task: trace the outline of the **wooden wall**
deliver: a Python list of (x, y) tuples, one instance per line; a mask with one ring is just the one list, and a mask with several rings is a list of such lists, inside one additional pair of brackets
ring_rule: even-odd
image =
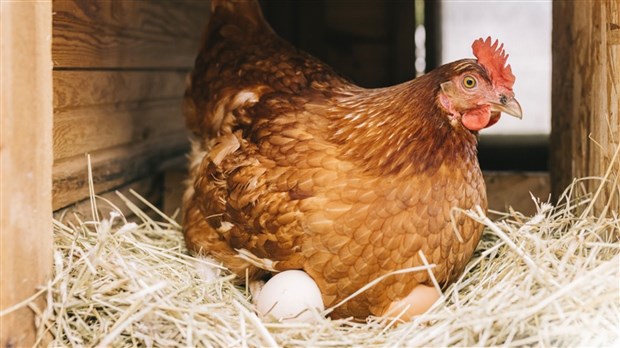
[(395, 84), (409, 80), (415, 76), (414, 63), (414, 0), (357, 0), (353, 2), (349, 0), (266, 0), (261, 3), (267, 20), (278, 34), (296, 46), (308, 52), (329, 64), (342, 74), (364, 87), (381, 87)]
[[(0, 341), (0, 347), (29, 347), (34, 343), (34, 312), (24, 305), (14, 312), (11, 308), (34, 295), (40, 286), (44, 285), (51, 273), (52, 258), (51, 181), (52, 157), (52, 92), (50, 39), (52, 16), (50, 1), (7, 2), (2, 1), (0, 5), (1, 78), (0, 171)], [(42, 301), (36, 301), (41, 307)]]
[[(620, 212), (620, 185), (619, 181), (620, 163), (618, 156), (620, 137), (620, 3), (616, 0), (602, 0), (600, 1), (562, 1), (554, 2), (553, 15), (553, 61), (551, 159), (551, 172), (554, 195), (557, 197), (574, 178), (593, 176), (603, 177), (609, 171), (609, 182), (601, 192), (596, 206), (598, 211), (602, 211), (607, 205), (607, 212)], [(590, 181), (585, 185), (588, 192), (594, 193), (599, 187), (600, 181)]]
[(95, 188), (98, 193), (121, 188), (134, 187), (154, 200), (158, 200), (163, 188), (163, 181), (158, 174), (171, 160), (181, 158), (188, 149), (187, 138), (181, 107), (186, 75), (192, 67), (209, 13), (209, 2), (190, 0), (164, 1), (113, 1), (57, 0), (53, 2), (53, 42), (52, 46), (54, 97), (53, 145), (54, 149), (53, 184), (53, 206), (56, 210), (88, 197), (86, 152), (91, 155)]

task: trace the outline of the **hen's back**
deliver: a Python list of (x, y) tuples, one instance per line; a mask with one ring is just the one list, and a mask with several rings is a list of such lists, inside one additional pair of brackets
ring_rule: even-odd
[[(213, 0), (212, 5), (212, 12), (195, 65), (190, 81), (185, 93), (185, 113), (187, 126), (194, 134), (202, 138), (211, 138), (241, 128), (249, 127), (255, 117), (261, 117), (250, 109), (260, 100), (271, 96), (290, 101), (290, 108), (295, 106), (295, 98), (305, 98), (315, 100), (319, 91), (319, 98), (328, 97), (329, 91), (349, 84), (347, 80), (338, 75), (328, 66), (308, 54), (297, 49), (276, 35), (264, 18), (257, 0), (240, 1)], [(278, 112), (264, 112), (272, 117)]]

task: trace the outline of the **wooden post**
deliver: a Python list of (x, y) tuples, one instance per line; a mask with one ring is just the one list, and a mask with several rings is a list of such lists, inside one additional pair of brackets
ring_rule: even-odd
[(1, 1), (1, 21), (1, 91), (0, 188), (0, 257), (1, 261), (0, 304), (1, 315), (0, 342), (1, 347), (18, 347), (33, 346), (35, 335), (34, 314), (27, 306), (15, 311), (7, 311), (13, 306), (31, 297), (39, 286), (44, 285), (51, 273), (53, 236), (52, 227), (51, 185), (52, 151), (52, 74), (51, 41), (52, 6), (50, 1)]
[[(598, 0), (596, 1), (557, 1), (553, 3), (553, 39), (552, 49), (553, 57), (551, 159), (551, 182), (554, 195), (556, 199), (573, 179), (589, 176), (602, 177), (611, 168), (609, 180), (600, 193), (594, 209), (600, 213), (607, 206), (607, 213), (620, 211), (619, 175), (620, 169), (620, 158), (614, 156), (618, 148), (620, 139), (620, 2), (616, 0)], [(601, 181), (588, 181), (586, 185), (587, 192), (596, 193)]]

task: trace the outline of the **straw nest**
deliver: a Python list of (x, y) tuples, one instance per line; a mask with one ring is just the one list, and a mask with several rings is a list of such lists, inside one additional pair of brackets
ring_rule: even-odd
[[(619, 344), (620, 311), (619, 292), (620, 216), (614, 211), (595, 216), (592, 207), (597, 194), (580, 194), (580, 181), (567, 190), (557, 207), (535, 200), (539, 212), (530, 218), (517, 212), (499, 213), (492, 220), (479, 211), (466, 212), (486, 226), (480, 245), (462, 277), (448, 288), (432, 310), (410, 322), (397, 325), (394, 320), (371, 318), (365, 323), (319, 318), (316, 324), (292, 324), (264, 322), (254, 313), (249, 291), (232, 283), (232, 275), (224, 268), (190, 256), (185, 248), (180, 227), (174, 220), (157, 212), (161, 218), (153, 219), (133, 203), (142, 197), (122, 198), (137, 218), (130, 223), (109, 203), (92, 197), (93, 219), (75, 224), (64, 224), (55, 220), (54, 277), (43, 291), (47, 297), (47, 308), (30, 307), (38, 314), (39, 343), (51, 340), (51, 346), (145, 346), (149, 347), (206, 346), (226, 347), (231, 346), (484, 346), (495, 345), (518, 346), (603, 346)], [(217, 277), (202, 274), (204, 269), (211, 269)], [(98, 216), (106, 207), (113, 212)]]

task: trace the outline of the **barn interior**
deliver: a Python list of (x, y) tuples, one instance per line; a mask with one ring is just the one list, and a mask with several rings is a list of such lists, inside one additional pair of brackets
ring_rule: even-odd
[[(2, 159), (2, 347), (40, 344), (35, 317), (40, 316), (28, 303), (45, 308), (46, 296), (39, 290), (54, 278), (54, 219), (65, 223), (76, 216), (87, 220), (93, 213), (91, 196), (97, 195), (112, 204), (100, 205), (102, 217), (118, 207), (126, 217), (136, 217), (141, 208), (153, 220), (159, 215), (148, 208), (150, 203), (178, 222), (189, 148), (189, 137), (182, 114), (182, 103), (187, 74), (191, 71), (209, 15), (210, 1), (107, 1), (58, 0), (33, 2), (2, 2), (2, 143), (0, 148)], [(609, 222), (604, 229), (616, 239), (606, 260), (616, 262), (620, 204), (619, 180), (620, 102), (620, 5), (614, 0), (548, 3), (549, 15), (549, 91), (548, 130), (480, 135), (479, 158), (485, 176), (491, 211), (518, 212), (527, 218), (540, 213), (540, 202), (557, 203), (568, 186), (590, 198), (587, 213)], [(447, 3), (440, 1), (323, 0), (261, 1), (266, 19), (283, 38), (319, 58), (366, 88), (398, 84), (444, 63), (446, 45), (469, 46), (471, 41), (454, 41), (444, 35)], [(131, 208), (117, 192), (129, 198), (134, 190), (147, 201), (136, 200)], [(579, 182), (577, 186), (569, 186), (578, 178), (587, 177), (604, 179)], [(529, 54), (526, 48), (510, 52), (512, 57)], [(607, 274), (617, 280), (618, 272)]]

